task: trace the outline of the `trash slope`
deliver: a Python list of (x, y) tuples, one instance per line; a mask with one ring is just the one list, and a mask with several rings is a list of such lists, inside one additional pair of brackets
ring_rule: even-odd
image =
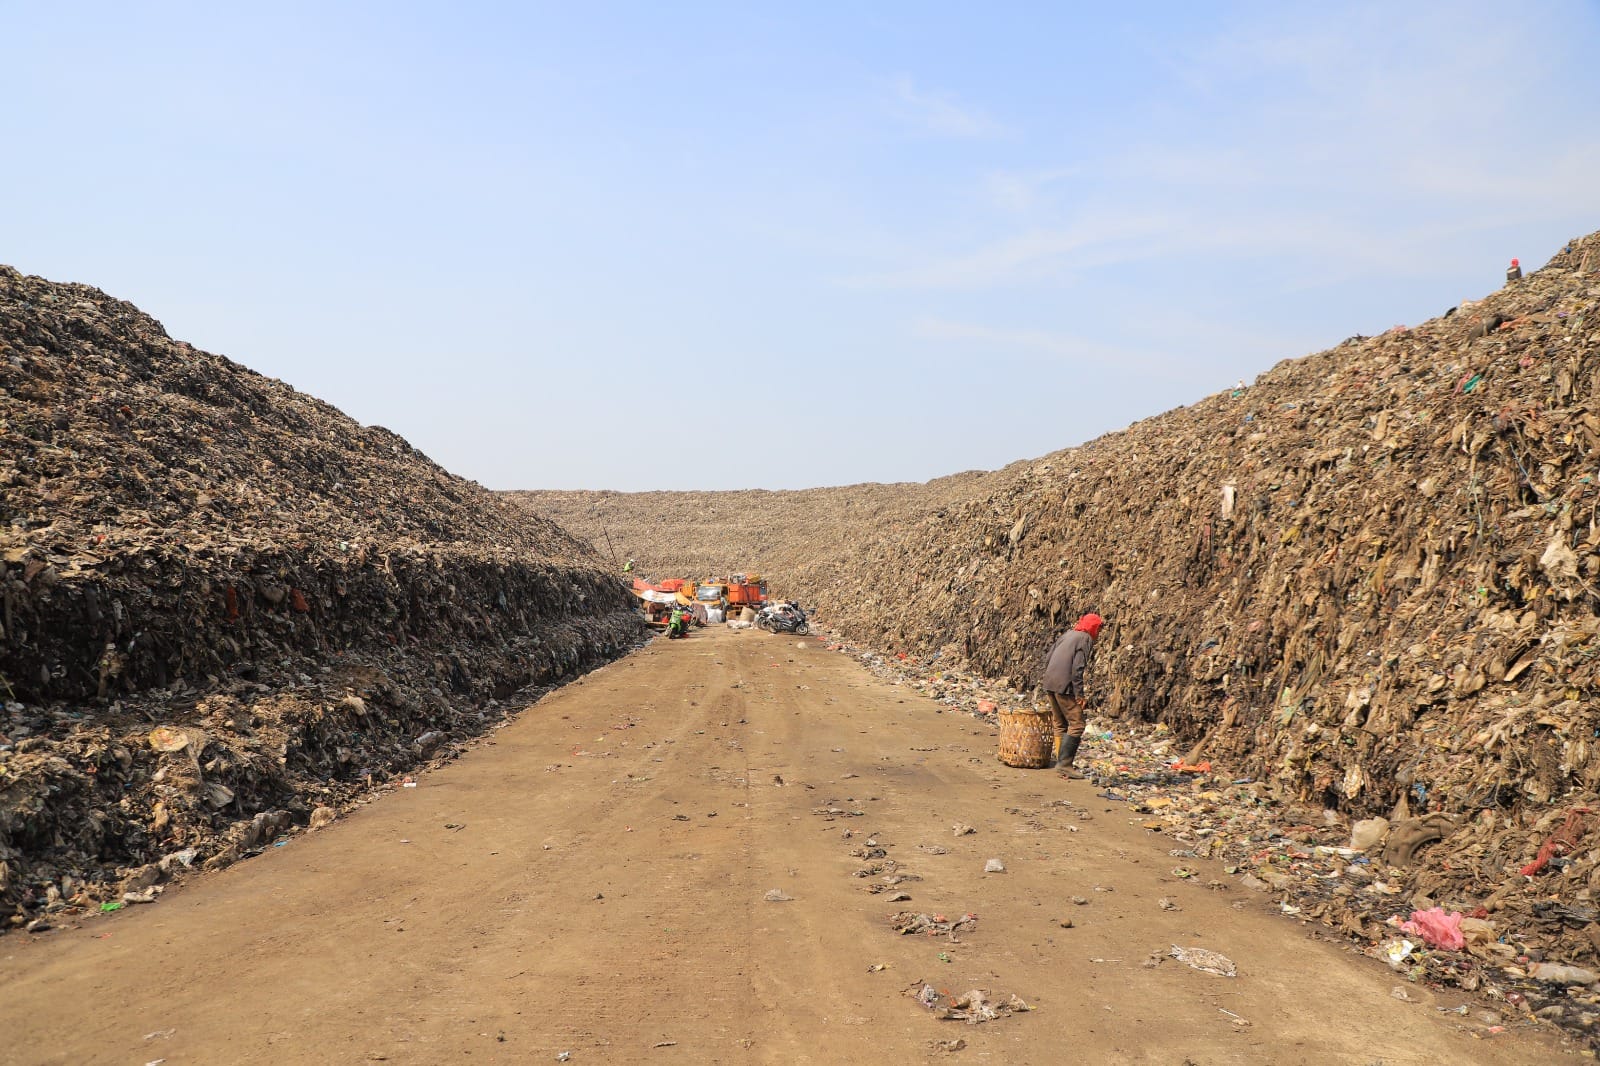
[[(1109, 617), (1095, 662), (1096, 711), (1110, 719), (1166, 726), (1182, 753), (1210, 759), (1278, 811), (1276, 831), (1319, 825), (1314, 844), (1349, 848), (1352, 822), (1377, 815), (1356, 862), (1303, 862), (1268, 846), (1247, 857), (1241, 874), (1271, 885), (1281, 900), (1376, 946), (1395, 934), (1385, 921), (1439, 905), (1492, 925), (1466, 952), (1423, 952), (1419, 975), (1495, 986), (1523, 1010), (1587, 1027), (1600, 1020), (1596, 987), (1537, 980), (1540, 959), (1600, 970), (1600, 765), (1594, 708), (1600, 676), (1600, 235), (1573, 241), (1536, 273), (1438, 318), (1283, 363), (1254, 381), (1077, 447), (975, 479), (970, 495), (917, 508), (913, 489), (889, 526), (804, 531), (816, 554), (798, 542), (770, 550), (789, 567), (772, 573), (838, 634), (888, 657), (905, 656), (933, 675), (961, 669), (1008, 687), (1017, 703), (1034, 682), (1049, 641), (1086, 609)], [(741, 558), (733, 527), (674, 527), (699, 557)]]
[(617, 567), (633, 558), (636, 573), (649, 576), (703, 578), (735, 571), (771, 575), (777, 583), (774, 593), (802, 595), (795, 578), (842, 564), (859, 539), (896, 534), (927, 511), (973, 497), (989, 472), (965, 472), (926, 483), (869, 484), (800, 490), (754, 490), (667, 492), (511, 491), (504, 495), (536, 514), (555, 520)]
[(155, 891), (176, 869), (230, 860), (420, 761), (442, 755), (504, 714), (500, 701), (522, 687), (562, 679), (626, 650), (638, 633), (626, 591), (581, 542), (476, 485), (443, 471), (389, 431), (359, 425), (330, 406), (224, 359), (170, 339), (157, 321), (89, 286), (57, 284), (0, 267), (0, 925), (45, 926)]

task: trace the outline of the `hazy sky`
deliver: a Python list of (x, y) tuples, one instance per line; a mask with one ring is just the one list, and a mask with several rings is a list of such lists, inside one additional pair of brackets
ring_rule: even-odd
[(777, 488), (926, 478), (1045, 454), (1217, 391), (1291, 357), (1430, 316), (1497, 287), (1512, 255), (1538, 267), (1568, 239), (1600, 228), (1600, 3), (1579, 2), (861, 4), (122, 3), (0, 4), (0, 261), (55, 280), (87, 282), (139, 305), (172, 333), (398, 432), (450, 470), (494, 488)]

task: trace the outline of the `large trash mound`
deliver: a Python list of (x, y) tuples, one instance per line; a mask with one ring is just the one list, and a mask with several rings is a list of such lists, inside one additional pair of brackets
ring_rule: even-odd
[[(1117, 741), (1093, 736), (1086, 749), (1108, 798), (1160, 796), (1197, 852), (1226, 859), (1246, 889), (1274, 892), (1285, 911), (1359, 938), (1409, 977), (1489, 990), (1517, 1009), (1587, 1027), (1600, 1020), (1600, 712), (1600, 234), (1573, 241), (1540, 270), (1431, 321), (1282, 363), (1256, 380), (1070, 450), (967, 479), (941, 500), (923, 499), (918, 486), (864, 486), (786, 494), (782, 501), (731, 494), (539, 494), (539, 503), (588, 536), (607, 525), (617, 553), (702, 563), (757, 556), (776, 585), (795, 590), (849, 652), (953, 706), (1025, 705), (1052, 639), (1088, 609), (1108, 617), (1093, 666), (1096, 722), (1117, 723)], [(1464, 948), (1427, 936), (1428, 919), (1402, 920), (1438, 907), (1464, 921)]]
[[(1537, 272), (1416, 328), (1398, 328), (1279, 365), (1253, 383), (1008, 471), (980, 497), (866, 542), (846, 568), (807, 573), (824, 620), (859, 645), (957, 665), (1028, 690), (1055, 635), (1091, 608), (1109, 619), (1095, 655), (1100, 713), (1160, 725), (1236, 776), (1264, 782), (1271, 800), (1355, 818), (1384, 814), (1395, 826), (1372, 853), (1397, 869), (1378, 878), (1382, 896), (1494, 916), (1523, 943), (1562, 959), (1600, 959), (1600, 713), (1600, 234), (1574, 241)], [(1340, 906), (1370, 915), (1398, 904), (1341, 887)]]
[(841, 563), (860, 538), (896, 535), (927, 512), (977, 496), (984, 481), (996, 475), (973, 470), (923, 483), (864, 484), (797, 490), (656, 491), (643, 492), (538, 490), (507, 492), (508, 497), (536, 513), (547, 516), (583, 540), (615, 566), (634, 560), (634, 572), (643, 576), (703, 578), (741, 571), (772, 576), (777, 594), (803, 596), (804, 590), (794, 578)]
[(365, 426), (279, 382), (168, 337), (158, 322), (88, 286), (50, 283), (0, 266), (0, 830), (0, 924), (43, 925), (120, 900), (115, 882), (143, 899), (178, 865), (224, 862), (337, 808), (428, 758), (447, 757), (466, 738), (495, 727), (514, 691), (558, 681), (625, 652), (640, 632), (627, 587), (561, 528), (439, 468), (393, 433)]

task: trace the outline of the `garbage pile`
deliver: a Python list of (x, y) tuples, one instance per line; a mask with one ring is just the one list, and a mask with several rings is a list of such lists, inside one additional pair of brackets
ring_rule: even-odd
[[(1163, 841), (1175, 876), (1260, 901), (1293, 920), (1318, 928), (1395, 969), (1405, 982), (1460, 988), (1494, 1000), (1493, 1009), (1478, 1009), (1478, 1021), (1487, 1026), (1552, 1022), (1592, 1040), (1600, 1020), (1600, 966), (1572, 963), (1600, 939), (1596, 909), (1586, 888), (1525, 878), (1508, 880), (1493, 894), (1474, 889), (1491, 868), (1471, 844), (1453, 854), (1447, 849), (1449, 816), (1436, 812), (1395, 824), (1284, 800), (1271, 781), (1241, 775), (1231, 760), (1191, 759), (1195, 749), (1163, 723), (1127, 722), (1096, 714), (1090, 721), (1082, 758), (1097, 805), (1121, 812)], [(992, 724), (996, 708), (1027, 706), (1030, 694), (947, 667), (941, 656), (884, 655), (841, 640), (826, 647), (860, 660), (873, 674)], [(1513, 865), (1538, 850), (1540, 834), (1500, 830)], [(1186, 954), (1180, 961), (1227, 976), (1230, 960)]]
[[(667, 529), (685, 553), (749, 559), (773, 579), (809, 589), (820, 621), (877, 670), (910, 669), (918, 687), (955, 707), (1013, 701), (1035, 683), (1048, 644), (1087, 609), (1109, 619), (1096, 653), (1097, 712), (1120, 727), (1165, 728), (1181, 766), (1226, 765), (1229, 784), (1216, 794), (1274, 812), (1243, 871), (1275, 892), (1315, 867), (1330, 895), (1306, 912), (1377, 945), (1432, 908), (1463, 915), (1463, 940), (1530, 977), (1547, 963), (1600, 970), (1600, 743), (1591, 703), (1600, 693), (1600, 233), (1572, 241), (1543, 267), (1420, 325), (1355, 338), (1089, 444), (919, 493), (916, 487), (857, 486), (766, 501), (813, 517), (755, 524), (728, 512), (693, 521), (721, 496), (573, 494), (561, 513)], [(1423, 960), (1442, 949), (1412, 938)]]
[(732, 559), (754, 572), (773, 577), (774, 594), (785, 596), (808, 587), (800, 575), (815, 572), (826, 573), (843, 564), (855, 540), (908, 529), (923, 514), (975, 496), (989, 472), (966, 472), (924, 483), (866, 484), (798, 490), (744, 490), (695, 492), (517, 491), (505, 493), (511, 500), (553, 520), (618, 566), (633, 558), (637, 574), (659, 578), (677, 574), (714, 574), (724, 572)]
[(1588, 903), (1561, 904), (1530, 882), (1485, 895), (1451, 873), (1461, 853), (1423, 850), (1442, 841), (1433, 815), (1390, 826), (1382, 820), (1351, 819), (1332, 810), (1311, 811), (1275, 800), (1271, 783), (1235, 777), (1224, 766), (1186, 764), (1176, 738), (1162, 725), (1118, 729), (1096, 720), (1090, 736), (1092, 775), (1098, 796), (1170, 840), (1174, 876), (1199, 878), (1193, 859), (1219, 860), (1228, 879), (1211, 887), (1257, 894), (1285, 915), (1355, 941), (1364, 953), (1389, 965), (1407, 982), (1479, 992), (1497, 1003), (1481, 1020), (1490, 1025), (1542, 1019), (1592, 1038), (1600, 1016), (1600, 993), (1593, 970), (1553, 961), (1581, 954), (1578, 941), (1593, 943), (1596, 913)]
[(359, 425), (332, 407), (224, 359), (170, 339), (158, 322), (88, 286), (56, 284), (0, 266), (0, 927), (45, 924), (149, 892), (179, 867), (229, 859), (342, 804), (498, 723), (513, 692), (573, 675), (625, 652), (641, 635), (626, 587), (578, 540), (477, 485), (446, 473), (387, 430)]
[[(809, 575), (825, 618), (852, 641), (926, 657), (955, 642), (957, 656), (980, 675), (1030, 685), (1051, 639), (1090, 607), (1111, 620), (1096, 655), (1109, 715), (1163, 723), (1293, 800), (1398, 822), (1433, 811), (1458, 816), (1439, 854), (1473, 854), (1471, 884), (1485, 896), (1519, 885), (1520, 871), (1600, 785), (1590, 700), (1600, 686), (1600, 482), (1600, 236), (1571, 243), (1539, 271), (1423, 325), (1350, 340), (1326, 352), (1281, 364), (1254, 382), (1012, 471), (987, 495), (862, 545), (861, 556), (832, 577)], [(1600, 838), (1586, 820), (1535, 875), (1550, 893), (1586, 890)]]

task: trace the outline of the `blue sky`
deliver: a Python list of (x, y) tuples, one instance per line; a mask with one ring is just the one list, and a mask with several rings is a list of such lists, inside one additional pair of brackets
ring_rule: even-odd
[(1346, 337), (1422, 320), (1498, 286), (1511, 256), (1534, 268), (1571, 238), (1600, 229), (1600, 3), (1277, 4), (350, 4), (1, 4), (0, 260), (31, 274), (96, 285), (159, 318), (170, 332), (397, 432), (452, 471), (495, 488), (782, 488), (933, 477), (1045, 454), (1196, 399)]

